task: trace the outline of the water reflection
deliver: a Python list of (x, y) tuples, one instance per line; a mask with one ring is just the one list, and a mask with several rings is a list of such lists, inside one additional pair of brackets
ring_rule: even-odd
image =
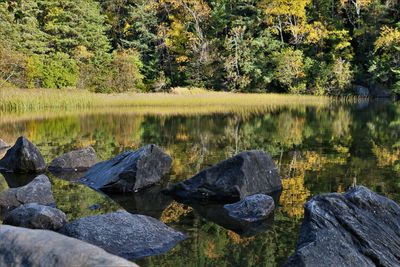
[[(366, 186), (400, 202), (400, 104), (371, 102), (366, 104), (345, 105), (333, 104), (328, 107), (312, 107), (302, 106), (272, 109), (265, 112), (176, 116), (138, 115), (131, 113), (71, 115), (62, 117), (34, 120), (15, 120), (0, 124), (0, 138), (12, 144), (18, 136), (25, 135), (37, 145), (48, 162), (62, 153), (89, 145), (94, 146), (100, 160), (108, 159), (128, 149), (135, 149), (145, 144), (154, 143), (164, 148), (174, 159), (170, 182), (180, 181), (190, 177), (201, 170), (243, 150), (252, 149), (261, 149), (271, 153), (282, 174), (284, 189), (280, 197), (273, 219), (262, 231), (248, 231), (226, 220), (218, 208), (202, 207), (180, 203), (160, 193), (161, 187), (155, 187), (141, 193), (130, 195), (106, 196), (75, 182), (77, 177), (50, 175), (57, 204), (71, 219), (118, 210), (122, 208), (134, 213), (146, 214), (160, 219), (168, 224), (189, 234), (190, 238), (167, 254), (142, 260), (140, 266), (273, 266), (281, 264), (294, 249), (299, 225), (303, 217), (303, 203), (314, 195), (326, 192), (342, 192), (355, 182)], [(27, 182), (23, 178), (11, 179), (6, 173), (5, 178), (0, 177), (0, 190)]]

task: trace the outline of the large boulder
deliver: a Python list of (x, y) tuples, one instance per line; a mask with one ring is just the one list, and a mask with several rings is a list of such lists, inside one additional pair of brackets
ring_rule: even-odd
[(5, 142), (4, 140), (0, 139), (0, 150), (7, 148), (11, 147), (10, 146), (10, 145)]
[(104, 215), (89, 216), (67, 224), (59, 231), (64, 234), (84, 241), (100, 247), (104, 249), (108, 252), (131, 260), (163, 253), (171, 249), (180, 241), (186, 238), (185, 235), (172, 229), (154, 218), (142, 215), (134, 215), (124, 211), (120, 211)]
[(40, 175), (28, 184), (24, 186), (15, 188), (11, 188), (7, 190), (0, 193), (0, 214), (3, 215), (7, 212), (16, 208), (24, 204), (32, 203), (36, 203), (44, 205), (51, 206), (55, 205), (55, 203), (52, 192), (51, 188), (51, 184), (47, 176), (43, 175)]
[(281, 179), (276, 166), (270, 155), (262, 151), (257, 151), (256, 150), (243, 152), (216, 165), (206, 169), (196, 175), (190, 179), (176, 184), (167, 189), (167, 192), (175, 195), (179, 198), (191, 201), (192, 200), (222, 201), (231, 202), (243, 199), (247, 196), (260, 193), (269, 194), (278, 191), (282, 189)]
[(109, 254), (102, 249), (87, 243), (47, 230), (34, 230), (4, 225), (0, 227), (0, 266), (8, 266), (21, 267), (28, 266), (45, 267), (49, 266), (68, 267), (113, 266), (135, 267), (137, 265), (119, 257)]
[(87, 171), (91, 167), (97, 162), (97, 158), (95, 150), (91, 147), (87, 147), (79, 150), (75, 150), (62, 155), (56, 158), (51, 162), (49, 166), (49, 170), (53, 172), (69, 172), (76, 171), (80, 172)]
[(92, 167), (81, 180), (81, 182), (97, 190), (100, 190), (108, 192), (130, 192), (137, 191), (159, 182), (163, 176), (167, 174), (170, 170), (172, 162), (172, 158), (155, 145), (147, 145), (136, 151), (127, 151), (110, 160), (99, 163)]
[(46, 165), (43, 157), (37, 147), (24, 137), (19, 137), (16, 142), (14, 146), (9, 149), (3, 159), (0, 160), (0, 168), (4, 169), (8, 171), (20, 173), (37, 173), (44, 172), (46, 168)]
[(315, 197), (305, 204), (305, 217), (300, 233), (298, 245), (295, 253), (286, 264), (286, 266), (400, 266), (400, 206), (393, 201), (377, 194), (364, 187), (356, 187), (343, 194), (334, 193)]
[(244, 221), (251, 222), (261, 221), (267, 219), (268, 217), (273, 211), (275, 207), (274, 200), (273, 198), (267, 195), (261, 194), (254, 194), (256, 195), (249, 196), (238, 202), (232, 204), (228, 204), (223, 207), (228, 211), (229, 216), (235, 219)]
[(57, 230), (63, 227), (67, 222), (67, 217), (65, 213), (58, 209), (51, 207), (42, 205), (35, 203), (28, 204), (22, 205), (8, 213), (3, 222), (3, 224), (16, 226), (34, 229), (40, 229)]

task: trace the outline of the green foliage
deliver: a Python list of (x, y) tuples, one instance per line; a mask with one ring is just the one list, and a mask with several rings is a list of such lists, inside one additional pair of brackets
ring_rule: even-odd
[(306, 66), (304, 56), (302, 51), (294, 49), (290, 47), (284, 49), (281, 51), (274, 52), (272, 55), (272, 60), (275, 65), (274, 79), (286, 90), (291, 93), (304, 93), (306, 90), (306, 85), (305, 81), (306, 75)]
[[(391, 0), (334, 1), (312, 0), (291, 1), (287, 0), (127, 0), (91, 0), (85, 1), (65, 0), (8, 0), (0, 2), (0, 45), (7, 53), (1, 55), (5, 63), (0, 64), (0, 74), (4, 84), (22, 87), (58, 87), (74, 86), (98, 92), (153, 91), (168, 91), (170, 87), (188, 86), (201, 87), (237, 92), (264, 92), (268, 91), (330, 95), (348, 94), (352, 82), (368, 86), (380, 85), (399, 93), (399, 41), (400, 2)], [(48, 68), (53, 63), (55, 70)]]

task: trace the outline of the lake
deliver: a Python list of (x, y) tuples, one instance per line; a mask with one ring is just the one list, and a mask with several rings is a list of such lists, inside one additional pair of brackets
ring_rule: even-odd
[[(400, 203), (400, 103), (378, 101), (349, 104), (334, 103), (323, 106), (286, 106), (265, 110), (232, 112), (171, 115), (140, 114), (128, 109), (117, 112), (106, 111), (29, 116), (0, 114), (0, 138), (12, 144), (18, 136), (24, 135), (38, 146), (47, 162), (65, 152), (90, 145), (97, 151), (99, 160), (106, 160), (126, 150), (138, 148), (146, 144), (153, 143), (163, 148), (174, 160), (171, 174), (159, 185), (135, 194), (119, 195), (104, 195), (76, 182), (81, 174), (58, 177), (49, 173), (57, 206), (67, 214), (70, 220), (90, 215), (107, 213), (121, 209), (154, 217), (187, 234), (189, 238), (165, 254), (144, 259), (137, 262), (140, 266), (279, 266), (294, 252), (298, 233), (304, 214), (303, 204), (314, 195), (330, 192), (343, 192), (353, 184), (363, 185)], [(169, 182), (176, 182), (189, 178), (201, 170), (241, 151), (261, 148), (272, 155), (281, 173), (284, 189), (280, 195), (276, 195), (277, 208), (271, 219), (257, 226), (238, 225), (220, 217), (221, 206), (184, 205), (159, 192)], [(34, 177), (5, 175), (0, 175), (0, 190), (23, 185)]]

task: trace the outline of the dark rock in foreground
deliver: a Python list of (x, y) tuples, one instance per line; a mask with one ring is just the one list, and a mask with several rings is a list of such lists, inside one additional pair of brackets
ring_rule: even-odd
[(11, 147), (10, 146), (10, 145), (5, 142), (4, 140), (0, 139), (0, 150), (3, 149)]
[(40, 152), (37, 147), (24, 137), (19, 137), (16, 142), (14, 146), (9, 149), (3, 159), (0, 160), (0, 167), (8, 171), (20, 173), (39, 173), (45, 171), (46, 167), (45, 162)]
[(182, 199), (195, 200), (228, 201), (227, 202), (237, 201), (243, 199), (247, 196), (261, 193), (268, 194), (281, 190), (282, 186), (281, 180), (277, 169), (274, 162), (270, 156), (262, 151), (245, 151), (216, 165), (202, 171), (190, 179), (174, 185), (166, 191)]
[(272, 213), (275, 207), (274, 200), (273, 198), (267, 195), (261, 194), (257, 194), (255, 195), (249, 196), (242, 200), (236, 203), (230, 204), (225, 205), (224, 207), (228, 212), (229, 216), (235, 219), (241, 220), (249, 222), (254, 222), (264, 220)]
[(52, 193), (51, 184), (47, 176), (43, 175), (40, 175), (28, 184), (24, 186), (15, 188), (11, 188), (7, 190), (0, 193), (0, 214), (4, 215), (5, 213), (18, 207), (21, 205), (31, 203), (37, 203), (42, 205), (53, 206), (55, 203)]
[(92, 216), (86, 217), (70, 223), (63, 227), (60, 232), (64, 234), (84, 241), (100, 247), (104, 249), (108, 252), (131, 260), (163, 253), (171, 249), (180, 241), (186, 238), (185, 235), (172, 229), (156, 219), (142, 215), (133, 215), (127, 212), (120, 211), (104, 215)]
[(286, 266), (400, 266), (400, 205), (363, 187), (356, 187), (343, 194), (329, 194), (315, 197), (305, 204), (305, 216), (300, 235), (298, 246), (295, 253), (286, 264)]
[(57, 230), (63, 227), (67, 222), (67, 218), (64, 212), (55, 208), (34, 203), (31, 203), (20, 206), (8, 213), (3, 222), (3, 224), (21, 227), (35, 229), (40, 229)]
[(12, 266), (16, 267), (33, 266), (43, 267), (47, 266), (68, 267), (72, 266), (76, 267), (105, 266), (138, 266), (126, 260), (110, 254), (106, 252), (102, 249), (82, 241), (67, 237), (51, 231), (45, 230), (34, 230), (4, 225), (0, 227), (0, 266)]
[(51, 162), (49, 166), (49, 170), (55, 172), (67, 172), (76, 171), (80, 172), (85, 171), (92, 167), (97, 162), (97, 158), (95, 150), (91, 147), (87, 147), (79, 150), (75, 150), (62, 155), (56, 158)]
[(147, 145), (136, 151), (127, 151), (110, 160), (99, 163), (92, 167), (81, 180), (81, 182), (97, 190), (100, 190), (108, 192), (131, 192), (140, 190), (156, 183), (160, 181), (162, 177), (170, 171), (172, 160), (170, 156), (164, 153), (161, 149), (154, 145)]

